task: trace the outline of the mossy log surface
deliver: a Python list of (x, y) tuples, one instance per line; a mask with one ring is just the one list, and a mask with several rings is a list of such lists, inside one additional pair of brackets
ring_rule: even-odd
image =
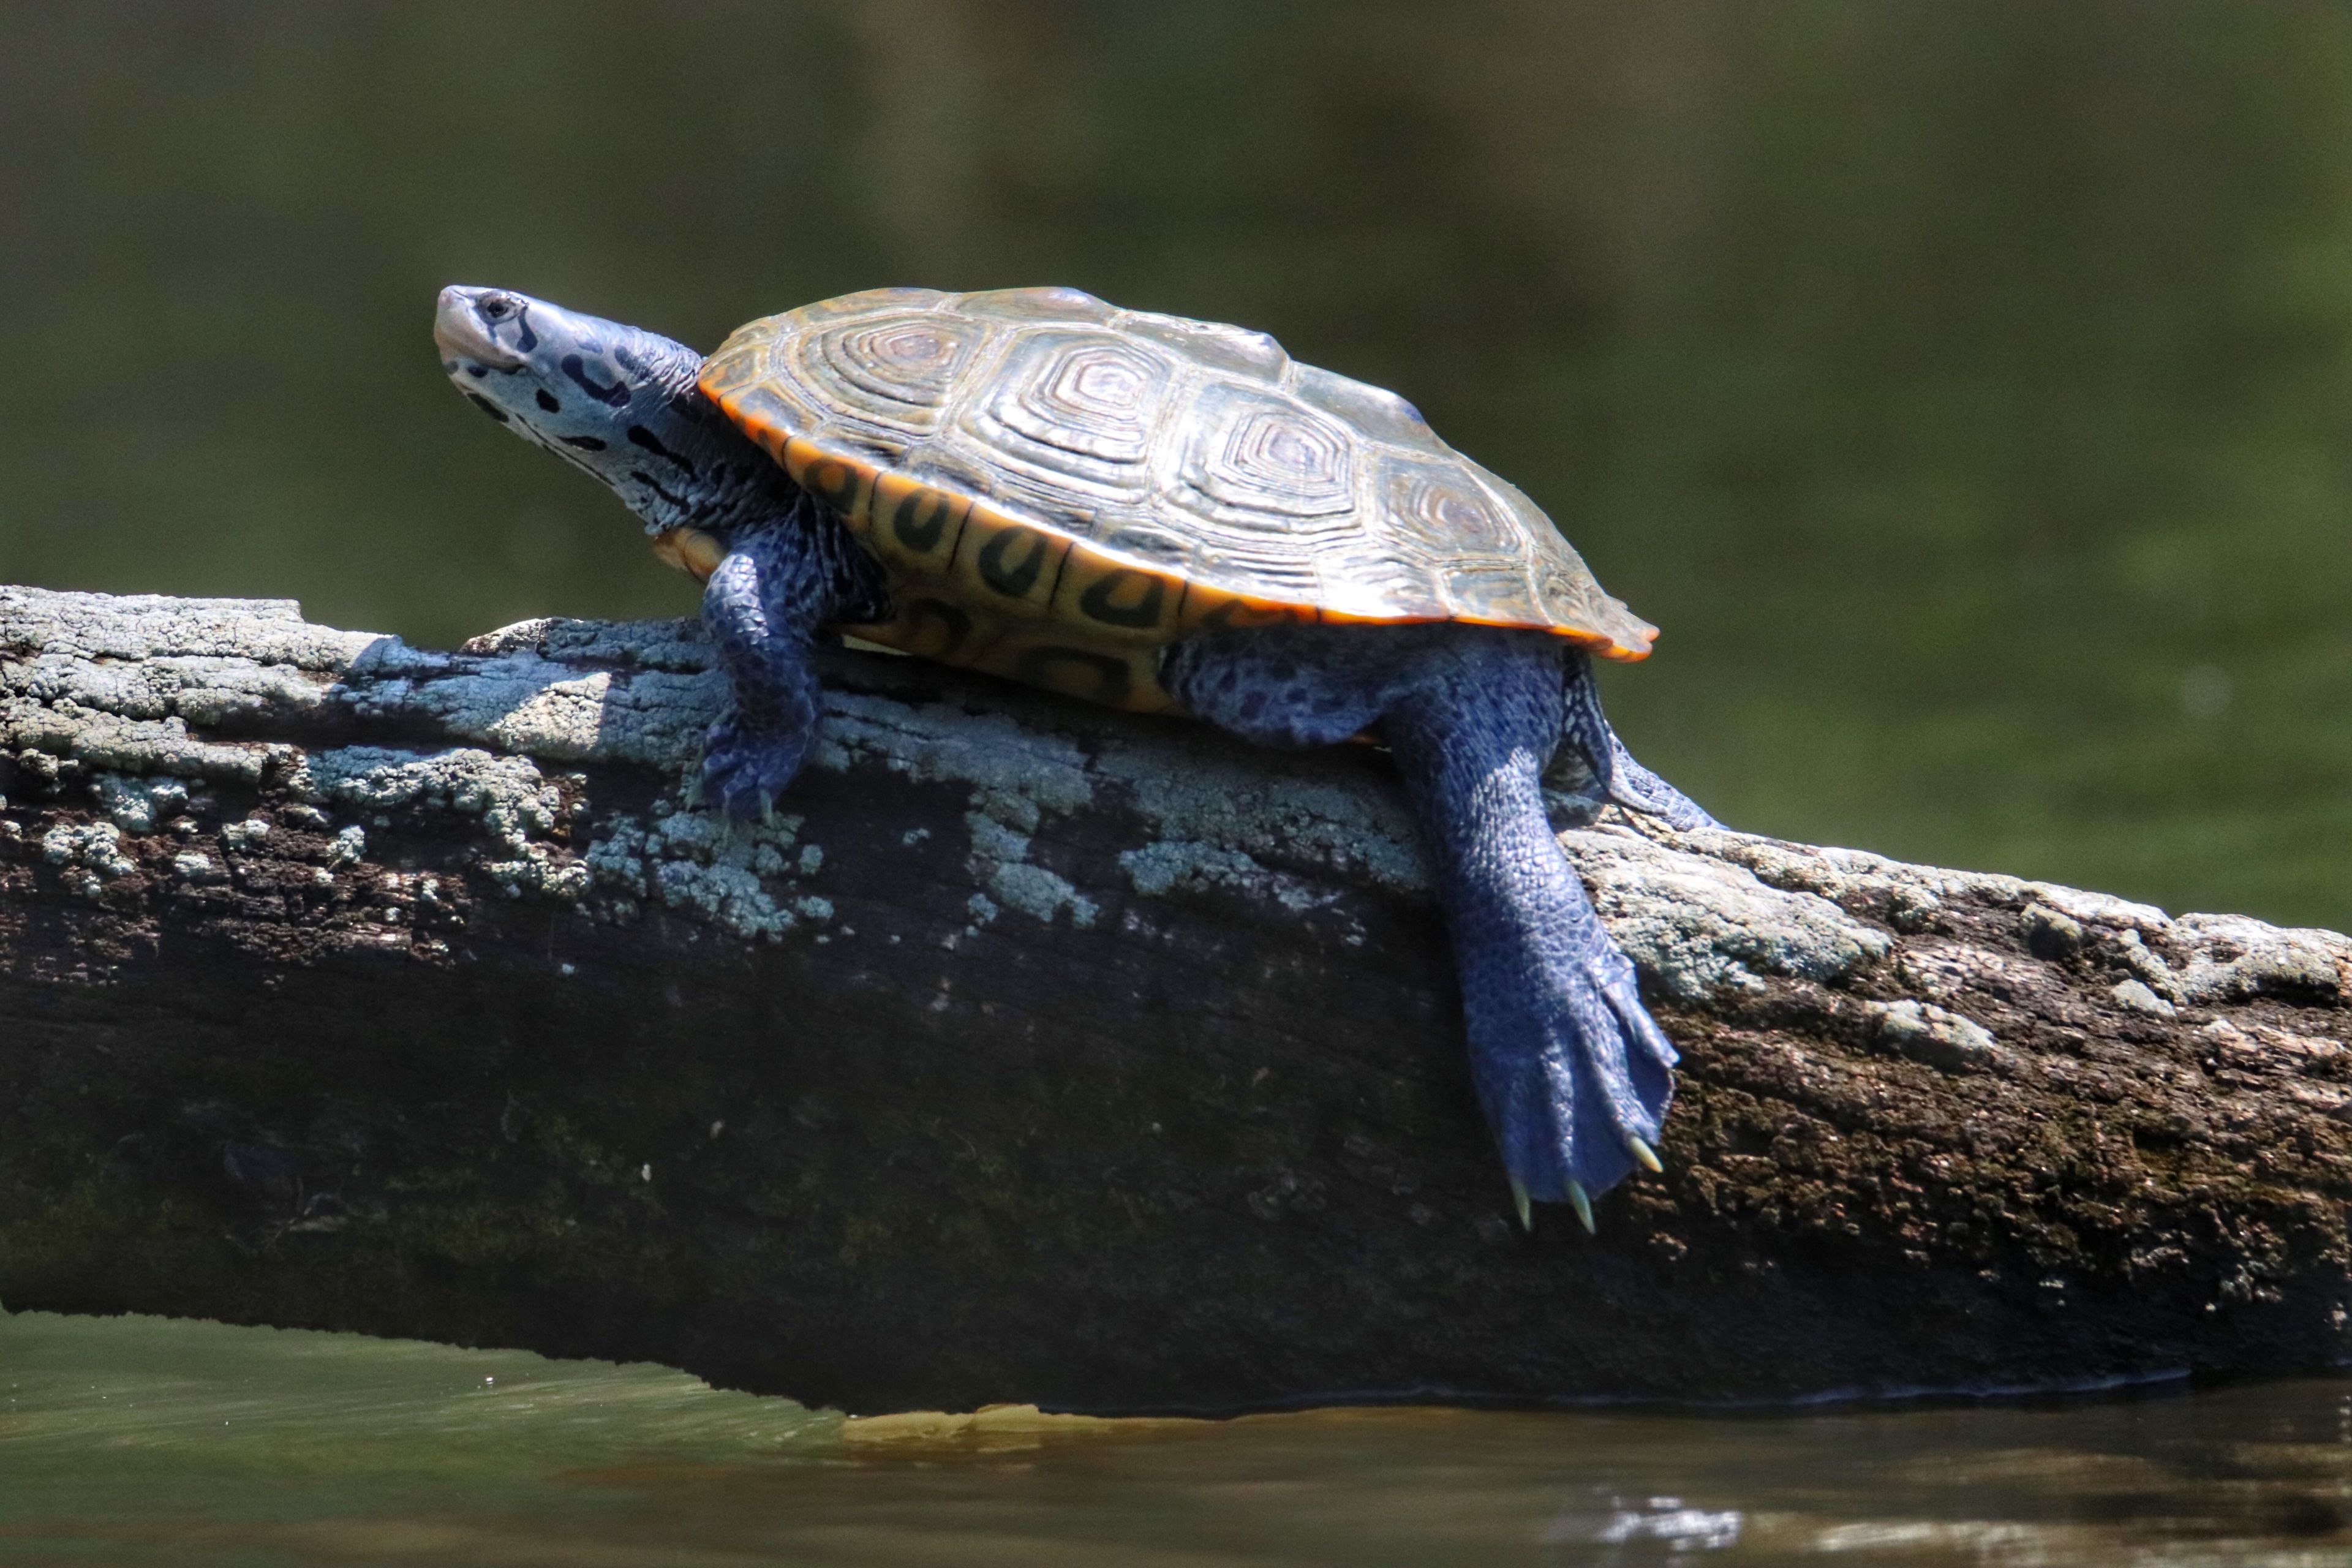
[(723, 691), (692, 624), (529, 623), (445, 654), (306, 624), (291, 603), (122, 598), (0, 588), (0, 1298), (9, 1308), (177, 1313), (667, 1362), (727, 1384), (863, 1410), (1023, 1401), (1089, 1411), (1244, 1409), (1339, 1399), (1766, 1399), (1932, 1389), (2038, 1388), (2336, 1365), (2348, 1344), (2352, 944), (2340, 936), (1732, 834), (1676, 835), (1613, 817), (1565, 837), (1685, 1063), (1657, 1177), (1636, 1177), (1600, 1203), (1596, 1237), (1554, 1208), (1523, 1234), (1468, 1085), (1444, 941), (1412, 826), (1376, 748), (1272, 754), (1180, 722), (1129, 719), (899, 658), (832, 653), (827, 740), (776, 824), (730, 831), (681, 793)]

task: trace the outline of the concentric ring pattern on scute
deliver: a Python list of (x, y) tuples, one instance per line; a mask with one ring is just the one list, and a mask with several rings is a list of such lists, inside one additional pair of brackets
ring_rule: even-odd
[(1071, 289), (1015, 289), (961, 295), (900, 288), (846, 296), (750, 323), (707, 363), (702, 386), (740, 425), (845, 518), (890, 572), (919, 634), (894, 626), (881, 639), (1130, 706), (1155, 706), (1150, 651), (1194, 627), (1277, 619), (1384, 622), (1448, 619), (1551, 630), (1619, 659), (1643, 658), (1656, 632), (1602, 590), (1573, 550), (1523, 494), (1446, 447), (1396, 395), (1290, 361), (1270, 337), (1228, 326), (1120, 310)]

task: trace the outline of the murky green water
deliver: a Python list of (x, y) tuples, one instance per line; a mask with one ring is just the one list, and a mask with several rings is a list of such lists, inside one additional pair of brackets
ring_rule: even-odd
[(1337, 1411), (1217, 1423), (1097, 1423), (1071, 1433), (1019, 1429), (938, 1436), (867, 1436), (789, 1402), (714, 1391), (674, 1372), (340, 1336), (145, 1319), (92, 1320), (23, 1314), (0, 1320), (0, 1560), (14, 1565), (567, 1564), (591, 1568), (764, 1564), (1265, 1565), (1770, 1563), (1930, 1565), (2333, 1564), (2352, 1561), (2352, 1384), (2317, 1380), (2108, 1403), (1706, 1417), (1655, 1413)]

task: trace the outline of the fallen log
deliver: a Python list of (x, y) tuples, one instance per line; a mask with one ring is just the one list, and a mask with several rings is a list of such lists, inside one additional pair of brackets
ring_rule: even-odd
[(1615, 817), (1568, 834), (1573, 856), (1685, 1062), (1657, 1177), (1636, 1177), (1600, 1203), (1597, 1237), (1555, 1209), (1523, 1234), (1468, 1085), (1444, 940), (1412, 826), (1375, 748), (1272, 754), (1191, 725), (1101, 711), (909, 659), (835, 651), (824, 748), (775, 823), (730, 829), (683, 791), (722, 690), (692, 623), (529, 622), (446, 653), (306, 624), (293, 604), (0, 591), (0, 1300), (12, 1309), (175, 1313), (672, 1363), (719, 1383), (865, 1410), (1024, 1401), (1076, 1410), (1224, 1410), (1345, 1399), (1767, 1399), (1928, 1389), (2037, 1388), (2333, 1366), (2347, 1353), (2352, 942), (2231, 916), (2185, 915), (2043, 883)]

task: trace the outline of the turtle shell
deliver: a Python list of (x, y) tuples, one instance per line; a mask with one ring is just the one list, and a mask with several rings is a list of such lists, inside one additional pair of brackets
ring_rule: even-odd
[(897, 610), (891, 622), (844, 628), (860, 637), (1128, 709), (1157, 711), (1175, 705), (1156, 677), (1163, 647), (1197, 630), (1290, 622), (1404, 624), (1447, 620), (1549, 631), (1618, 660), (1645, 658), (1656, 631), (1604, 592), (1576, 552), (1526, 495), (1442, 443), (1411, 405), (1394, 394), (1293, 361), (1265, 333), (1113, 307), (1075, 289), (1044, 288), (955, 294), (910, 288), (862, 291), (760, 320), (739, 329), (703, 366), (700, 388), (811, 492), (835, 508), (890, 576)]

